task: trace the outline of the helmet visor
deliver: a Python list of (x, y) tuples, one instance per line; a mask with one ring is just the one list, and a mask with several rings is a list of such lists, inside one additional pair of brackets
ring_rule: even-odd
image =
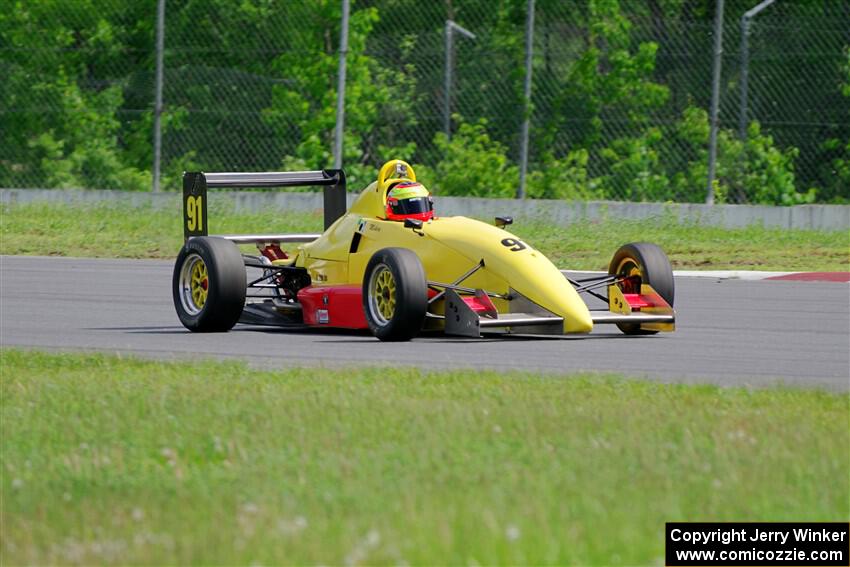
[(393, 214), (398, 215), (404, 215), (419, 214), (429, 212), (432, 210), (432, 205), (429, 197), (413, 197), (415, 198), (400, 199), (396, 200), (392, 199), (388, 203)]

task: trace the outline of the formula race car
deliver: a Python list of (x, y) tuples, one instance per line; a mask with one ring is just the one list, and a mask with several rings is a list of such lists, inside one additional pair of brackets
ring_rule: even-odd
[[(496, 217), (494, 225), (463, 217), (437, 217), (428, 191), (418, 181), (411, 165), (394, 159), (381, 167), (377, 180), (364, 189), (346, 212), (345, 174), (342, 170), (260, 173), (184, 173), (183, 203), (185, 243), (177, 258), (173, 274), (173, 301), (181, 323), (192, 332), (218, 332), (230, 330), (236, 323), (290, 327), (325, 327), (370, 330), (379, 340), (408, 341), (423, 331), (441, 331), (450, 335), (480, 337), (482, 332), (537, 334), (589, 333), (595, 324), (616, 324), (623, 333), (634, 335), (674, 330), (674, 280), (668, 259), (659, 247), (648, 243), (625, 244), (613, 256), (607, 274), (570, 281), (540, 252), (503, 228), (512, 223), (511, 217)], [(324, 185), (325, 231), (321, 234), (207, 235), (207, 187), (270, 187)], [(603, 302), (603, 308), (591, 310), (581, 295)], [(238, 245), (256, 245), (258, 254), (242, 254)]]

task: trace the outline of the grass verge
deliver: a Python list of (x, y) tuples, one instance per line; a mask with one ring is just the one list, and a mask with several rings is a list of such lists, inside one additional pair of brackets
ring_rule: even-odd
[[(790, 271), (850, 271), (850, 235), (843, 232), (819, 232), (752, 227), (735, 229), (679, 224), (671, 217), (647, 221), (618, 221), (582, 222), (564, 227), (532, 222), (515, 224), (510, 230), (542, 251), (559, 267), (573, 269), (605, 270), (612, 255), (621, 244), (634, 241), (651, 241), (660, 245), (668, 254), (674, 267), (682, 269), (744, 269)], [(0, 254), (15, 254), (145, 258), (174, 258), (182, 244), (179, 211), (138, 208), (126, 210), (107, 205), (88, 205), (84, 207), (39, 203), (35, 204), (3, 205), (0, 211)], [(321, 232), (322, 221), (320, 213), (277, 213), (239, 214), (216, 207), (210, 209), (211, 231), (219, 233), (295, 232)]]
[(466, 371), (445, 372), (381, 369), (255, 371), (240, 363), (166, 363), (97, 355), (57, 355), (2, 350), (2, 516), (2, 564), (132, 563), (463, 564), (646, 564), (663, 562), (664, 521), (696, 521), (848, 520), (850, 435), (847, 395), (776, 388), (754, 391), (703, 386), (670, 385), (589, 375), (563, 377)]

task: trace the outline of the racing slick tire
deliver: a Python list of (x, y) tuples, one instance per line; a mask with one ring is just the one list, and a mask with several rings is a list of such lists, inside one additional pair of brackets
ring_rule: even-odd
[[(649, 284), (672, 308), (674, 301), (674, 280), (671, 265), (665, 253), (656, 244), (641, 242), (626, 244), (620, 247), (614, 255), (610, 263), (608, 271), (609, 275), (628, 276), (639, 276), (639, 283), (634, 280), (622, 282), (617, 285), (626, 293), (640, 293), (640, 283)], [(624, 333), (630, 335), (648, 335), (655, 334), (659, 331), (641, 329), (639, 324), (617, 323), (618, 328)]]
[(376, 252), (368, 262), (364, 276), (362, 292), (363, 308), (369, 328), (376, 337), (383, 341), (408, 341), (417, 335), (423, 326), (428, 304), (427, 282), (422, 264), (418, 257), (413, 251), (402, 248), (385, 248)]
[(234, 326), (242, 314), (246, 296), (246, 272), (243, 258), (238, 248), (234, 243), (222, 238), (204, 236), (191, 238), (182, 248), (176, 260), (172, 280), (173, 301), (180, 321), (189, 330), (195, 332), (226, 332)]

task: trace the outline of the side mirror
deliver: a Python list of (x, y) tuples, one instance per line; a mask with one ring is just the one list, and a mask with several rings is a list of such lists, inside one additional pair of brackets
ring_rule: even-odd
[(513, 218), (509, 216), (500, 216), (495, 218), (495, 225), (500, 228), (504, 228), (505, 226), (513, 224)]
[(404, 219), (404, 227), (416, 230), (421, 230), (423, 225), (423, 221), (416, 219)]

